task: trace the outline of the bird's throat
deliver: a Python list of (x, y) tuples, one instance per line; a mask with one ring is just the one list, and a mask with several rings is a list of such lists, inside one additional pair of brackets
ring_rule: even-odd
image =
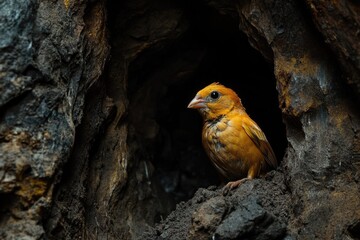
[(223, 120), (223, 118), (226, 116), (224, 115), (220, 115), (215, 118), (207, 119), (206, 118), (205, 123), (209, 125), (214, 125), (218, 123)]

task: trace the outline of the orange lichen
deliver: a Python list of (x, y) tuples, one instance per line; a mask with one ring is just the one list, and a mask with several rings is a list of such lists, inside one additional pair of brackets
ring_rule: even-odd
[(22, 198), (23, 202), (23, 204), (32, 203), (44, 195), (47, 189), (47, 182), (43, 179), (34, 178), (30, 177), (27, 177), (22, 180), (20, 184), (20, 189), (15, 193)]
[(305, 55), (304, 56), (297, 58), (293, 57), (289, 59), (281, 56), (276, 59), (276, 66), (275, 71), (284, 71), (288, 73), (293, 73), (305, 75), (310, 76), (314, 76), (317, 74), (318, 70), (318, 64), (313, 61), (309, 56)]
[(69, 9), (70, 4), (70, 0), (64, 0), (64, 4), (67, 10)]
[(1, 133), (0, 134), (0, 142), (13, 142), (12, 146), (14, 147), (16, 146), (20, 148), (29, 147), (33, 149), (40, 149), (41, 147), (41, 142), (45, 140), (49, 140), (51, 137), (50, 133), (46, 131), (42, 132), (39, 132), (35, 135), (26, 131), (19, 131), (12, 129), (8, 129)]
[[(296, 80), (294, 81), (297, 77), (299, 82), (305, 79), (316, 79), (319, 72), (319, 64), (317, 63), (307, 55), (302, 56), (304, 57), (296, 58), (287, 58), (282, 56), (276, 57), (275, 68), (275, 73), (277, 77), (278, 81), (279, 93), (280, 93), (279, 100), (282, 106), (282, 110), (296, 116), (300, 115), (303, 112), (305, 112), (312, 108), (315, 108), (321, 104), (315, 96), (311, 96), (311, 94), (306, 87), (307, 83), (301, 83), (297, 86), (290, 86), (290, 84), (296, 84)], [(295, 104), (296, 101), (301, 101), (301, 104)], [(296, 93), (292, 92), (296, 89)], [(305, 88), (300, 88), (303, 86)]]

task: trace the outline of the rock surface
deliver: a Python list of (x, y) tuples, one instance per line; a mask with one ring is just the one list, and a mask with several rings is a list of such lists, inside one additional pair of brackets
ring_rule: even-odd
[(353, 1), (339, 1), (329, 2), (313, 0), (308, 0), (306, 3), (311, 12), (315, 24), (319, 31), (323, 36), (326, 43), (334, 52), (342, 68), (347, 75), (345, 78), (348, 84), (356, 91), (358, 96), (360, 92), (360, 44), (357, 40), (360, 35), (359, 29), (360, 23), (360, 17), (359, 13), (360, 7), (358, 3)]
[[(235, 2), (139, 0), (133, 1), (55, 1), (5, 0), (0, 3), (0, 200), (0, 239), (269, 239), (360, 239), (360, 117), (358, 105), (360, 89), (359, 5), (353, 1), (320, 1), (248, 0)], [(184, 109), (194, 93), (209, 82), (220, 80), (236, 89), (255, 120), (262, 126), (281, 161), (279, 169), (270, 173), (264, 178), (246, 182), (237, 189), (226, 195), (217, 187), (201, 188), (191, 197), (197, 188), (221, 184), (202, 151), (199, 137), (201, 125), (199, 116)], [(179, 200), (188, 200), (178, 204), (175, 210), (171, 211)], [(246, 38), (255, 50), (247, 46)]]
[(0, 176), (1, 214), (0, 239), (38, 239), (43, 237), (45, 233), (42, 222), (53, 199), (53, 189), (73, 148), (76, 127), (81, 122), (85, 95), (93, 83), (97, 81), (102, 73), (108, 53), (108, 46), (105, 36), (104, 4), (100, 2), (91, 4), (83, 1), (75, 3), (56, 1), (4, 1), (0, 2), (1, 8), (0, 72), (1, 77), (0, 88)]
[(291, 210), (291, 201), (290, 196), (287, 192), (283, 174), (274, 172), (268, 175), (268, 179), (259, 179), (247, 182), (241, 186), (236, 190), (224, 195), (222, 189), (211, 188), (198, 190), (192, 199), (186, 203), (179, 204), (174, 212), (170, 214), (166, 220), (156, 227), (156, 231), (146, 233), (142, 239), (246, 239), (256, 235), (258, 239), (279, 239), (285, 236), (288, 217)]

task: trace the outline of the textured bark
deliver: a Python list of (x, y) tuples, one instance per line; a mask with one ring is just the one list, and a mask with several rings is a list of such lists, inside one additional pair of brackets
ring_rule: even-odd
[[(360, 95), (359, 5), (354, 1), (300, 1), (265, 0), (185, 2), (156, 0), (116, 1), (0, 1), (0, 239), (188, 239), (360, 239), (360, 115), (356, 101)], [(192, 199), (178, 204), (174, 212), (170, 213), (177, 201), (189, 199), (197, 188), (220, 184), (200, 147), (200, 117), (184, 108), (194, 93), (210, 81), (221, 81), (229, 84), (238, 91), (250, 113), (264, 129), (278, 156), (282, 158), (285, 137), (287, 148), (279, 169), (270, 173), (264, 178), (246, 182), (227, 196), (214, 186), (198, 190)], [(252, 47), (261, 53), (262, 57), (249, 47), (240, 32), (244, 33)], [(281, 120), (287, 125), (284, 131)]]

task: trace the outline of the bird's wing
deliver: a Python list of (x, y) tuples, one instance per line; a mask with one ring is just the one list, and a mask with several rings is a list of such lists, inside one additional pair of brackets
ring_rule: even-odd
[(268, 165), (275, 169), (276, 169), (277, 165), (277, 160), (272, 148), (267, 140), (265, 135), (261, 129), (257, 126), (255, 122), (251, 121), (245, 121), (241, 124), (246, 133), (254, 143), (257, 146), (264, 156)]

